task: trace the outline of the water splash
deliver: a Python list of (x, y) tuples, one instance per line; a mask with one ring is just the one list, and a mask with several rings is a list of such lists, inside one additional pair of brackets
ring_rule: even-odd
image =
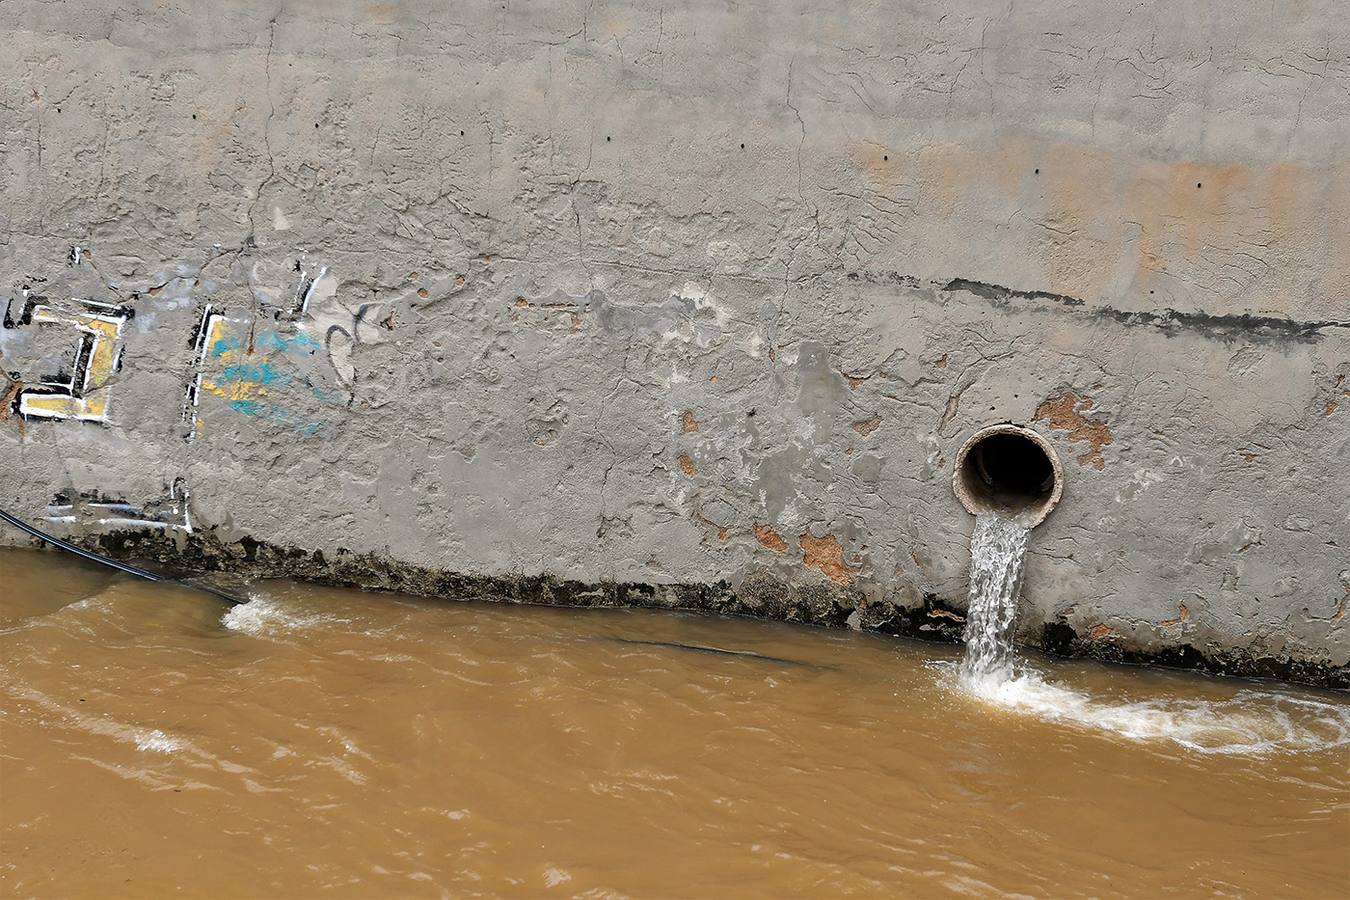
[(968, 688), (976, 689), (1006, 682), (1014, 676), (1015, 653), (1012, 642), (1012, 634), (1029, 530), (1019, 522), (990, 513), (978, 515), (971, 541), (970, 582), (967, 621), (965, 630), (966, 654), (961, 666), (961, 679)]
[(158, 729), (145, 731), (139, 731), (133, 735), (137, 749), (142, 751), (164, 753), (169, 754), (181, 750), (184, 746), (183, 740), (170, 736)]
[(1202, 700), (1148, 699), (1135, 702), (1102, 702), (1081, 691), (1051, 682), (1017, 656), (1012, 640), (1029, 530), (1022, 523), (993, 514), (980, 514), (972, 534), (969, 599), (965, 636), (966, 648), (956, 681), (964, 692), (980, 700), (1014, 712), (1033, 715), (1045, 721), (1074, 724), (1112, 733), (1134, 741), (1169, 741), (1199, 753), (1252, 755), (1324, 751), (1350, 745), (1350, 705), (1294, 697), (1277, 689), (1238, 690), (1227, 699)]
[(1031, 668), (1004, 681), (981, 681), (972, 692), (982, 700), (1014, 712), (1033, 715), (1048, 722), (1069, 723), (1111, 733), (1136, 742), (1169, 741), (1198, 753), (1224, 755), (1253, 755), (1326, 751), (1350, 745), (1350, 705), (1291, 695), (1277, 688), (1235, 689), (1231, 697), (1210, 699), (1151, 698), (1134, 702), (1103, 702), (1080, 690), (1049, 681), (1040, 673)]
[(234, 606), (222, 615), (221, 623), (228, 629), (258, 637), (274, 637), (330, 623), (343, 623), (347, 621), (331, 615), (306, 612), (293, 603), (265, 594), (255, 592), (250, 594), (247, 602)]

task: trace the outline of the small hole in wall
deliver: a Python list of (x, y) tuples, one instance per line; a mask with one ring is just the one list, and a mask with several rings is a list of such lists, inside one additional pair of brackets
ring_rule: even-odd
[(464, 130), (460, 130), (459, 132), (460, 136), (464, 136), (465, 135), (465, 131)]
[(1035, 168), (1033, 173), (1038, 175), (1040, 174), (1040, 170), (1039, 168)]
[(740, 144), (740, 149), (743, 150), (744, 150), (746, 145), (743, 143)]
[(1150, 290), (1149, 293), (1151, 295), (1155, 294), (1155, 292), (1154, 290)]
[(192, 119), (195, 120), (197, 119), (197, 115), (196, 114), (192, 114)]
[(889, 160), (889, 156), (885, 154), (883, 156), (883, 161), (887, 161)]
[(606, 141), (609, 142), (613, 139), (612, 138), (611, 136), (606, 136)]
[(1196, 188), (1199, 189), (1202, 187), (1202, 183), (1198, 182), (1196, 184)]

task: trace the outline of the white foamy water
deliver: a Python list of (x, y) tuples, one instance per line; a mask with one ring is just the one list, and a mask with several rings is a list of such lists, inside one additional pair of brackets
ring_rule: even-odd
[(220, 622), (228, 629), (256, 636), (267, 636), (302, 630), (327, 623), (344, 621), (328, 615), (303, 612), (279, 599), (263, 594), (250, 594), (248, 602), (234, 606), (223, 614)]
[(1202, 753), (1249, 754), (1327, 750), (1350, 744), (1350, 707), (1294, 697), (1274, 691), (1244, 690), (1225, 700), (1158, 699), (1115, 704), (1096, 700), (1087, 693), (1050, 682), (1017, 656), (1012, 639), (1029, 529), (1014, 521), (990, 514), (978, 515), (971, 541), (969, 608), (965, 633), (966, 649), (956, 680), (967, 694), (1012, 711), (1031, 714), (1048, 721), (1070, 723), (1110, 732), (1135, 741), (1166, 740)]
[(136, 746), (138, 750), (149, 752), (172, 753), (182, 749), (184, 745), (180, 739), (168, 735), (158, 729), (137, 733), (134, 737)]
[(3, 684), (7, 694), (26, 701), (35, 707), (53, 715), (55, 719), (84, 732), (132, 744), (140, 751), (171, 754), (190, 748), (186, 741), (160, 730), (134, 726), (110, 718), (91, 715), (61, 703), (42, 692), (17, 682), (7, 681)]
[(1018, 522), (992, 514), (978, 515), (971, 540), (970, 581), (967, 620), (965, 631), (966, 652), (961, 669), (962, 680), (971, 684), (992, 680), (1001, 682), (1013, 677), (1014, 654), (1012, 633), (1029, 529)]
[(1007, 679), (960, 680), (964, 689), (976, 697), (1012, 711), (1032, 714), (1046, 721), (1068, 723), (1113, 733), (1131, 740), (1146, 741), (1166, 740), (1202, 753), (1251, 755), (1329, 750), (1350, 744), (1350, 707), (1259, 689), (1238, 690), (1231, 698), (1216, 700), (1178, 699), (1152, 699), (1127, 703), (1101, 702), (1086, 693), (1051, 682), (1032, 669)]

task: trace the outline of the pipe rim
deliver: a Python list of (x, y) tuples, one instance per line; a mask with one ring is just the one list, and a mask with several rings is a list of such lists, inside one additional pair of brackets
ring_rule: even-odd
[[(1009, 422), (987, 425), (968, 437), (957, 452), (952, 478), (953, 492), (966, 510), (973, 515), (990, 512), (1010, 513), (1030, 529), (1044, 522), (1060, 501), (1063, 491), (1064, 472), (1062, 464), (1052, 445), (1043, 435), (1031, 428)], [(1015, 435), (1030, 441), (1043, 453), (1051, 468), (1052, 485), (1048, 493), (1015, 509), (1000, 505), (988, 497), (978, 496), (967, 483), (967, 463), (972, 450), (987, 438), (1002, 434)]]

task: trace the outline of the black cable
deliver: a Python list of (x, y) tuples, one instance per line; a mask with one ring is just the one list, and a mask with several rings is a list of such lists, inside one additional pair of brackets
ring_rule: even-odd
[(88, 560), (152, 582), (164, 582), (176, 584), (215, 596), (235, 605), (246, 602), (207, 585), (165, 577), (129, 564), (118, 561), (84, 549), (40, 530), (5, 511), (0, 508), (0, 518), (32, 536)]
[(157, 582), (166, 580), (161, 576), (126, 563), (119, 562), (84, 549), (41, 531), (3, 510), (0, 510), (0, 517), (11, 524), (31, 535), (67, 551), (89, 560), (147, 580)]

